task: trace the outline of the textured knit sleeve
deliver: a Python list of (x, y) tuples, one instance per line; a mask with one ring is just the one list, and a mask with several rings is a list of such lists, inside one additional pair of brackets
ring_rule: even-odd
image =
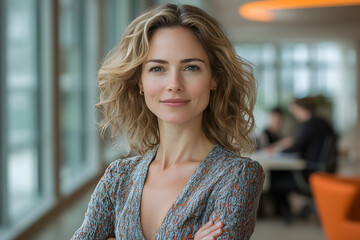
[(86, 214), (85, 213), (85, 218), (81, 226), (75, 233), (71, 239), (84, 239), (88, 240), (93, 239), (100, 240), (115, 236), (114, 231), (114, 223), (115, 219), (114, 206), (114, 193), (113, 174), (115, 170), (114, 164), (111, 164), (107, 169), (104, 175), (99, 182), (96, 187), (91, 197)]
[(216, 221), (220, 220), (224, 222), (223, 233), (218, 239), (250, 239), (255, 227), (256, 214), (264, 180), (264, 173), (260, 164), (255, 161), (248, 161), (241, 165), (230, 168), (229, 174), (221, 180), (222, 184), (220, 184), (221, 188), (218, 189), (219, 193), (212, 213), (210, 219)]

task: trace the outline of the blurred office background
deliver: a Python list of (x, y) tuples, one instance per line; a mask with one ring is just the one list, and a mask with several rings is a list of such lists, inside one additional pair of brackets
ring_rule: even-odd
[[(317, 96), (324, 100), (325, 115), (339, 134), (340, 166), (349, 166), (357, 174), (360, 158), (360, 71), (360, 6), (349, 6), (276, 10), (274, 21), (264, 22), (247, 20), (239, 15), (239, 6), (251, 0), (206, 0), (188, 1), (138, 0), (0, 0), (0, 164), (0, 239), (55, 239), (68, 239), (81, 222), (91, 192), (105, 168), (110, 162), (123, 156), (128, 152), (124, 138), (119, 138), (115, 147), (100, 138), (96, 123), (100, 117), (94, 106), (98, 99), (96, 74), (105, 54), (120, 40), (126, 25), (146, 8), (165, 2), (187, 3), (201, 7), (222, 22), (239, 55), (253, 63), (258, 84), (258, 94), (256, 110), (257, 132), (266, 125), (269, 108), (281, 106), (285, 109), (295, 97)], [(324, 238), (320, 224), (302, 223), (298, 226), (286, 226), (275, 219), (258, 223), (253, 239), (260, 239), (271, 236), (281, 236), (283, 230), (287, 236), (303, 234), (301, 238), (316, 239)]]

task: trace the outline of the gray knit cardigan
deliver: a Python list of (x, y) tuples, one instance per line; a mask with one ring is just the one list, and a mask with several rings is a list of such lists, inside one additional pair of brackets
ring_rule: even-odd
[[(248, 158), (243, 158), (219, 145), (215, 146), (205, 159), (201, 162), (183, 190), (167, 213), (156, 235), (156, 239), (193, 239), (198, 229), (211, 219), (215, 221), (224, 221), (223, 234), (217, 239), (250, 239), (255, 227), (256, 214), (264, 180), (264, 173), (260, 164)], [(143, 156), (139, 156), (118, 160), (110, 164), (93, 193), (83, 223), (71, 239), (92, 239), (101, 240), (110, 237), (116, 237), (116, 239), (131, 239), (140, 240), (144, 239), (140, 222), (140, 205), (142, 191), (148, 168), (156, 153), (157, 147), (153, 151)]]

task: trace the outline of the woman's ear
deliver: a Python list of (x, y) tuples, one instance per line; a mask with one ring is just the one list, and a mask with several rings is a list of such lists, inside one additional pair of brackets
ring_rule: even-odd
[(212, 90), (216, 90), (217, 88), (217, 82), (215, 78), (212, 78), (210, 89)]
[(143, 86), (141, 78), (138, 83), (139, 90), (143, 91)]

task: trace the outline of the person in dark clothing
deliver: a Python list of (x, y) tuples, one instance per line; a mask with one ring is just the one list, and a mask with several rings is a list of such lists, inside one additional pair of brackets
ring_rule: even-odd
[(317, 167), (320, 153), (323, 144), (326, 138), (331, 135), (335, 135), (333, 130), (326, 120), (316, 116), (315, 112), (316, 110), (316, 106), (314, 100), (308, 97), (307, 98), (297, 99), (293, 102), (290, 108), (291, 112), (300, 124), (300, 128), (296, 137), (291, 145), (282, 150), (282, 152), (287, 153), (291, 153), (298, 152), (301, 158), (305, 159), (307, 163), (307, 169), (315, 171), (319, 170)]
[[(306, 97), (307, 98), (295, 99), (291, 105), (290, 110), (296, 120), (301, 124), (297, 136), (291, 141), (287, 141), (289, 146), (283, 147), (281, 153), (298, 153), (300, 157), (306, 160), (306, 169), (301, 172), (306, 182), (308, 182), (308, 179), (311, 173), (320, 170), (321, 163), (319, 161), (320, 154), (325, 141), (330, 136), (335, 136), (334, 131), (327, 121), (315, 115), (316, 109), (314, 98)], [(289, 216), (290, 212), (290, 207), (287, 198), (288, 193), (292, 191), (301, 191), (298, 187), (291, 171), (273, 171), (271, 174), (271, 191), (274, 197), (275, 203), (275, 210), (277, 214)]]
[(283, 125), (284, 114), (281, 108), (277, 107), (275, 107), (270, 111), (269, 122), (268, 126), (263, 130), (261, 134), (258, 138), (258, 142), (257, 147), (259, 149), (267, 147), (279, 141), (282, 137), (281, 133)]

